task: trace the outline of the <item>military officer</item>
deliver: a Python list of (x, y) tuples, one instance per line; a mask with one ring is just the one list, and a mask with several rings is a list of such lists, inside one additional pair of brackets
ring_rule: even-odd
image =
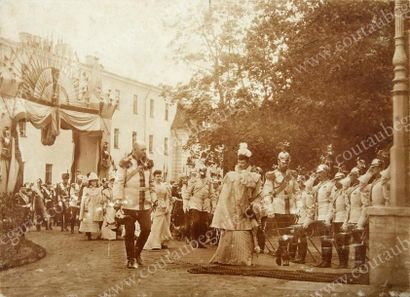
[(63, 173), (62, 175), (62, 179), (63, 181), (57, 185), (56, 192), (57, 199), (58, 203), (61, 208), (61, 232), (66, 231), (68, 231), (67, 225), (69, 224), (70, 218), (69, 208), (70, 192), (70, 187), (69, 180), (70, 176), (69, 173)]
[(77, 175), (77, 179), (76, 183), (73, 183), (70, 188), (70, 192), (69, 209), (68, 209), (70, 216), (70, 224), (71, 232), (73, 235), (74, 231), (74, 228), (77, 221), (77, 217), (79, 213), (81, 200), (80, 199), (80, 192), (84, 179), (85, 181), (85, 176), (79, 175)]
[(366, 255), (366, 249), (364, 237), (365, 213), (366, 213), (365, 208), (370, 205), (368, 184), (373, 177), (376, 171), (381, 172), (374, 168), (381, 166), (381, 161), (375, 158), (372, 162), (367, 172), (357, 178), (355, 175), (351, 175), (352, 180), (350, 188), (347, 191), (347, 214), (343, 229), (350, 231), (355, 252), (355, 257), (354, 266), (355, 268), (365, 263)]
[(373, 206), (388, 206), (390, 203), (389, 183), (390, 179), (390, 166), (380, 172), (381, 166), (376, 166), (373, 173), (374, 179), (370, 186), (369, 191), (370, 196), (369, 197), (370, 204)]
[(294, 251), (296, 245), (297, 254), (296, 258), (291, 262), (297, 263), (304, 264), (307, 253), (307, 237), (306, 233), (308, 228), (314, 222), (316, 207), (313, 195), (306, 190), (306, 179), (302, 176), (298, 176), (297, 180), (299, 185), (299, 190), (296, 196), (296, 213), (298, 218), (297, 223), (294, 227), (294, 236), (291, 240), (290, 246), (290, 251)]
[(341, 229), (346, 219), (347, 210), (346, 197), (346, 191), (343, 187), (342, 181), (345, 177), (344, 173), (338, 172), (334, 178), (334, 184), (335, 182), (334, 190), (332, 193), (332, 200), (329, 207), (328, 216), (326, 221), (326, 225), (331, 225), (332, 233), (334, 239), (336, 243), (336, 249), (338, 254), (339, 260), (339, 264), (338, 268), (348, 268), (349, 244), (349, 235)]
[[(328, 215), (329, 206), (331, 201), (331, 197), (332, 191), (334, 185), (333, 181), (329, 179), (330, 168), (326, 164), (322, 164), (317, 167), (316, 172), (311, 176), (307, 182), (307, 189), (314, 197), (316, 205), (317, 223), (319, 227), (321, 238), (321, 247), (322, 261), (317, 267), (331, 267), (332, 249), (332, 243), (330, 235), (330, 230), (329, 226), (326, 226), (325, 222)], [(319, 179), (318, 184), (314, 185), (318, 177)]]
[(276, 252), (276, 261), (278, 265), (289, 265), (289, 254), (288, 247), (289, 236), (282, 236), (290, 233), (290, 229), (289, 227), (295, 223), (296, 219), (295, 215), (291, 211), (294, 207), (294, 197), (297, 191), (297, 183), (294, 175), (295, 171), (289, 169), (289, 164), (291, 160), (290, 155), (287, 151), (283, 151), (278, 154), (278, 166), (274, 171), (266, 172), (266, 179), (262, 191), (262, 195), (265, 201), (268, 201), (269, 206), (268, 211), (269, 215), (273, 215), (276, 226), (280, 230), (281, 236), (279, 240), (279, 247)]
[[(125, 231), (125, 244), (127, 259), (127, 268), (134, 269), (138, 268), (138, 265), (142, 265), (141, 253), (151, 231), (151, 213), (153, 206), (157, 204), (157, 197), (152, 184), (152, 169), (155, 163), (148, 158), (146, 151), (146, 145), (142, 143), (134, 143), (132, 153), (126, 158), (121, 160), (115, 181), (113, 187), (113, 198), (123, 201), (123, 207)], [(141, 231), (137, 240), (135, 242), (135, 222), (138, 221)]]
[(201, 241), (200, 238), (204, 236), (208, 226), (210, 211), (211, 213), (211, 201), (214, 194), (214, 190), (211, 181), (207, 176), (207, 167), (201, 167), (198, 171), (198, 177), (190, 183), (187, 189), (187, 198), (189, 202), (189, 209), (190, 223), (191, 239), (198, 241), (198, 248), (206, 248)]

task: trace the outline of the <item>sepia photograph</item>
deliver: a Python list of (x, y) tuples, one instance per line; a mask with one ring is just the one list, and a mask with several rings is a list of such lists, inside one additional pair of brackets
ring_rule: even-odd
[(0, 0), (0, 297), (410, 297), (410, 0)]

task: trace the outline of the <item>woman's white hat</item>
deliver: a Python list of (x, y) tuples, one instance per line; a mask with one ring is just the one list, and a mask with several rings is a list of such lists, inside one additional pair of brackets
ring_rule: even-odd
[(96, 173), (95, 172), (91, 172), (88, 178), (88, 181), (98, 180), (96, 181), (100, 180), (99, 179)]
[(246, 143), (240, 143), (238, 153), (238, 155), (243, 155), (249, 158), (252, 156), (252, 152), (248, 149), (248, 144)]

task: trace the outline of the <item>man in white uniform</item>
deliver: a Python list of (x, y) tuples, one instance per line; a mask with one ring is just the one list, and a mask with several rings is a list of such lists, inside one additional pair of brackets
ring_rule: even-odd
[[(311, 192), (315, 198), (315, 200), (317, 207), (317, 223), (319, 227), (321, 238), (321, 246), (322, 262), (316, 267), (331, 267), (332, 251), (332, 240), (330, 236), (330, 230), (329, 226), (326, 226), (325, 222), (328, 215), (328, 211), (331, 200), (331, 195), (334, 185), (333, 181), (329, 179), (330, 168), (326, 164), (322, 164), (317, 167), (316, 173), (311, 176), (307, 183), (307, 190)], [(313, 185), (318, 177), (319, 181), (314, 187)]]
[[(147, 158), (145, 145), (140, 143), (134, 143), (131, 155), (121, 161), (113, 187), (113, 195), (114, 199), (123, 200), (123, 211), (125, 216), (124, 220), (125, 230), (125, 243), (127, 258), (127, 268), (138, 268), (138, 265), (142, 265), (141, 252), (147, 240), (151, 230), (151, 211), (157, 199), (152, 184), (152, 175), (153, 161)], [(135, 242), (135, 222), (138, 221), (141, 231), (138, 238)]]

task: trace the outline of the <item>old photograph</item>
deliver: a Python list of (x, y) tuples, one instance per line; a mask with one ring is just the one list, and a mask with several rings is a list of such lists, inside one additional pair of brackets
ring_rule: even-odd
[(0, 0), (0, 297), (299, 297), (410, 297), (410, 0)]

